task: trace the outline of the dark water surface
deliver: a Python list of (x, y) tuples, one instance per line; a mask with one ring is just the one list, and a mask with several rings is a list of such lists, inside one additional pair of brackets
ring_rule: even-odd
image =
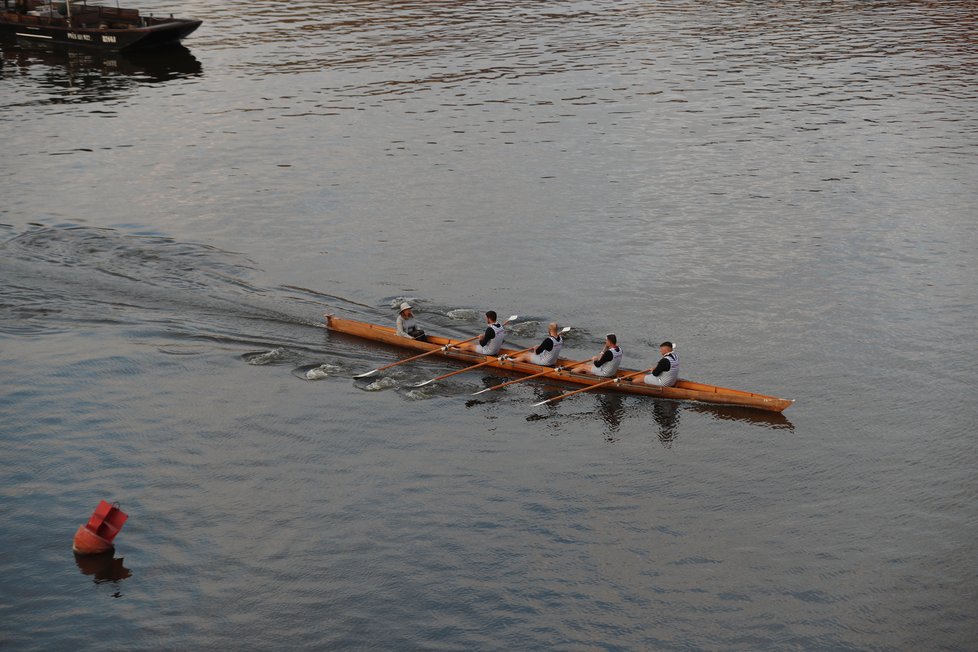
[[(202, 18), (205, 25), (180, 49), (161, 55), (124, 56), (0, 46), (0, 521), (0, 648), (13, 649), (787, 649), (974, 650), (978, 644), (978, 486), (976, 480), (978, 105), (978, 9), (973, 2), (279, 2), (204, 3), (142, 2), (140, 9)], [(384, 323), (404, 297), (414, 301), (428, 331), (473, 335), (482, 308), (523, 315), (512, 339), (530, 345), (552, 318), (573, 326), (568, 353), (589, 356), (609, 329), (618, 333), (629, 367), (654, 363), (656, 342), (678, 340), (684, 377), (798, 399), (786, 415), (587, 393), (545, 409), (530, 407), (554, 389), (530, 383), (473, 398), (470, 393), (500, 379), (475, 371), (419, 390), (410, 384), (458, 367), (422, 361), (361, 382), (351, 376), (404, 354), (320, 329), (322, 310)], [(75, 561), (70, 537), (103, 497), (130, 513), (112, 562)]]

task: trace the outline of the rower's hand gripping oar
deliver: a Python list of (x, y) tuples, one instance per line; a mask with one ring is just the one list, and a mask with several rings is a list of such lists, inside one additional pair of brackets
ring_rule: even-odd
[(622, 380), (627, 380), (650, 373), (656, 367), (619, 377), (612, 378), (606, 381), (594, 384), (584, 388), (565, 393), (561, 395), (532, 404), (534, 407), (558, 401), (571, 396), (587, 391), (612, 384), (620, 384)]
[[(487, 360), (481, 363), (459, 370), (454, 371), (423, 382), (412, 386), (416, 388), (421, 387), (452, 376), (476, 369), (493, 363), (498, 361), (501, 362), (511, 359), (515, 355), (527, 352), (536, 348), (536, 346), (531, 346), (519, 351), (517, 351), (512, 354), (505, 354), (498, 357), (491, 357)], [(560, 333), (568, 332), (571, 327), (565, 327)]]
[[(481, 334), (473, 337), (450, 345), (445, 345), (424, 353), (390, 364), (383, 366), (355, 376), (353, 378), (364, 378), (372, 376), (381, 371), (425, 357), (434, 354), (446, 352), (450, 349), (475, 340), (480, 338)], [(519, 315), (512, 315), (503, 324), (507, 324), (517, 319)]]
[(476, 395), (494, 390), (500, 389), (507, 386), (551, 374), (559, 377), (561, 372), (570, 370), (590, 362), (590, 360), (584, 360), (565, 367), (556, 367), (525, 377), (512, 380), (474, 392), (473, 395)]

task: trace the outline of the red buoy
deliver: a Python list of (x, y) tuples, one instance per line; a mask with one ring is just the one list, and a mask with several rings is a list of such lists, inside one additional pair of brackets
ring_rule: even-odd
[(72, 549), (78, 554), (98, 554), (113, 550), (113, 541), (128, 517), (119, 507), (117, 503), (111, 504), (103, 500), (94, 511), (88, 523), (79, 527), (74, 537)]

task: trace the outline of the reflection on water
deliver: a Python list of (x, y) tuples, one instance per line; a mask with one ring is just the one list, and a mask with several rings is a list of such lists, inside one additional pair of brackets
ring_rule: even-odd
[(610, 442), (618, 441), (617, 435), (628, 418), (641, 422), (651, 413), (652, 421), (657, 428), (657, 437), (664, 446), (669, 447), (678, 435), (680, 404), (674, 401), (641, 398), (637, 401), (629, 401), (626, 395), (615, 393), (595, 393), (596, 408), (590, 416), (599, 418), (603, 422), (605, 439)]
[(678, 403), (673, 401), (658, 400), (654, 400), (652, 404), (652, 413), (654, 421), (659, 429), (658, 436), (661, 442), (668, 447), (674, 441), (678, 434), (679, 418), (680, 408)]
[(616, 441), (615, 435), (619, 432), (625, 414), (624, 397), (619, 394), (596, 394), (596, 400), (597, 406), (594, 413), (606, 424), (605, 437), (608, 441)]
[(684, 404), (684, 408), (690, 411), (705, 414), (722, 421), (733, 421), (775, 429), (794, 430), (794, 425), (789, 418), (782, 413), (778, 413), (735, 406), (726, 406), (692, 403)]
[[(742, 407), (716, 405), (691, 401), (684, 402), (644, 397), (636, 398), (613, 392), (595, 392), (587, 399), (580, 397), (576, 400), (593, 400), (596, 404), (593, 411), (581, 413), (562, 413), (559, 403), (549, 403), (538, 407), (546, 413), (537, 412), (527, 416), (526, 421), (556, 420), (562, 417), (568, 419), (598, 419), (605, 425), (604, 435), (608, 441), (616, 441), (616, 435), (628, 419), (643, 420), (650, 416), (657, 429), (657, 438), (668, 447), (679, 435), (680, 414), (683, 410), (708, 415), (715, 419), (732, 421), (774, 429), (794, 430), (793, 424), (784, 414)], [(533, 403), (556, 397), (567, 389), (558, 389), (551, 385), (539, 383), (533, 385)], [(470, 400), (466, 406), (479, 405), (482, 401)]]
[[(592, 399), (596, 404), (592, 412), (562, 414), (557, 404), (551, 403), (539, 408), (547, 410), (545, 414), (535, 413), (527, 417), (527, 422), (562, 418), (571, 419), (598, 419), (605, 425), (604, 435), (610, 441), (615, 441), (617, 434), (629, 418), (640, 421), (650, 418), (657, 428), (657, 437), (663, 445), (670, 446), (679, 436), (680, 418), (682, 411), (688, 411), (706, 415), (721, 421), (734, 421), (763, 428), (793, 430), (794, 424), (783, 414), (748, 408), (707, 404), (690, 401), (684, 402), (643, 397), (629, 402), (627, 395), (595, 392)], [(534, 402), (558, 396), (560, 392), (540, 386), (534, 389)]]
[(124, 558), (114, 558), (114, 550), (105, 553), (93, 555), (86, 555), (74, 553), (76, 564), (84, 575), (93, 576), (93, 581), (96, 585), (113, 582), (115, 590), (111, 597), (121, 597), (118, 582), (132, 576), (131, 570), (124, 566)]
[(202, 74), (202, 65), (187, 48), (179, 45), (145, 52), (126, 53), (79, 49), (61, 46), (41, 47), (27, 45), (0, 38), (0, 78), (31, 80), (27, 87), (35, 90), (28, 97), (35, 97), (25, 102), (24, 96), (18, 95), (8, 99), (14, 106), (100, 102), (111, 99), (141, 84), (154, 84)]

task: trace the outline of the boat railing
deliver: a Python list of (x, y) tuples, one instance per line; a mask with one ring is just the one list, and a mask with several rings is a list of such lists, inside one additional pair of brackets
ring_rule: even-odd
[(73, 12), (71, 20), (72, 24), (78, 26), (93, 26), (117, 28), (123, 28), (130, 27), (140, 22), (139, 10), (133, 9), (119, 9), (110, 7), (94, 6), (88, 6), (78, 11)]
[(42, 16), (27, 14), (19, 14), (11, 12), (4, 14), (4, 21), (13, 22), (25, 25), (64, 25), (64, 17), (57, 15), (52, 17), (48, 16)]
[[(113, 23), (124, 23), (120, 27), (127, 27), (140, 23), (140, 14), (138, 9), (125, 9), (90, 5), (73, 11), (70, 21), (71, 25), (78, 27), (93, 25), (100, 25), (116, 27)], [(5, 20), (26, 25), (65, 25), (66, 16), (56, 13), (49, 15), (43, 14), (38, 15), (9, 12), (4, 12)]]
[(91, 5), (80, 7), (73, 6), (73, 14), (87, 17), (90, 15), (100, 19), (113, 19), (127, 21), (135, 21), (139, 19), (140, 14), (138, 9), (118, 8), (105, 6)]

